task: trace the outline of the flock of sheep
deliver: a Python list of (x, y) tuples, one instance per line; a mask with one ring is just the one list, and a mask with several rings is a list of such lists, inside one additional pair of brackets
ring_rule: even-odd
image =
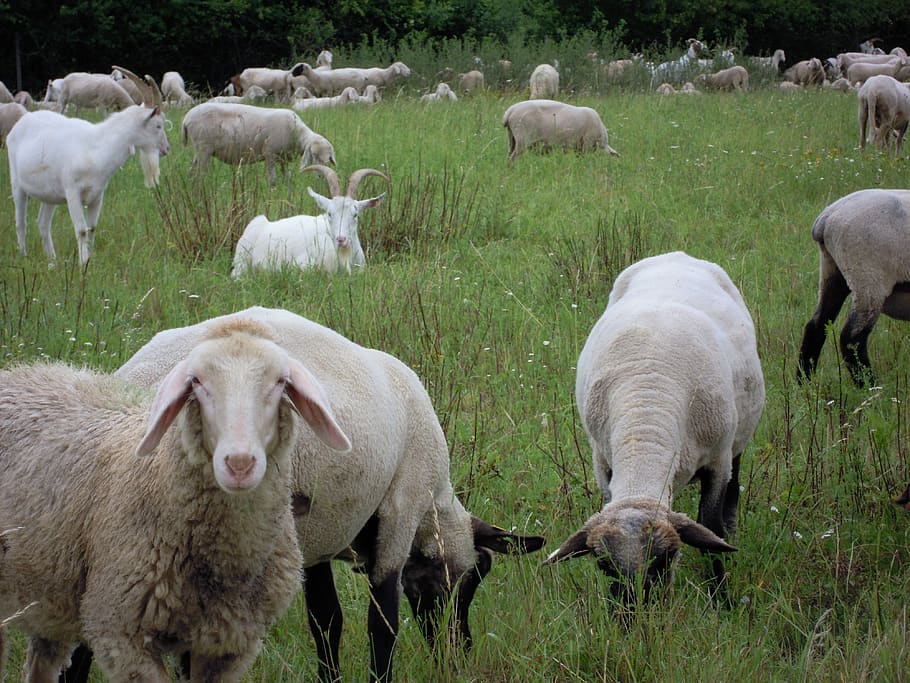
[[(342, 616), (330, 565), (335, 558), (355, 563), (369, 575), (371, 677), (391, 679), (401, 593), (407, 597), (426, 640), (433, 643), (440, 628), (451, 628), (470, 646), (469, 606), (496, 553), (533, 553), (545, 539), (506, 532), (468, 513), (452, 489), (446, 440), (423, 383), (403, 362), (288, 311), (256, 307), (158, 334), (111, 376), (54, 362), (0, 369), (0, 616), (28, 635), (27, 679), (51, 682), (72, 663), (86, 676), (87, 650), (73, 663), (73, 649), (86, 644), (111, 680), (169, 681), (164, 656), (173, 655), (193, 680), (239, 680), (256, 657), (267, 629), (285, 611), (302, 583), (322, 681), (338, 680)], [(720, 266), (677, 251), (639, 260), (616, 277), (606, 310), (590, 332), (577, 363), (576, 401), (606, 504), (546, 559), (551, 563), (591, 554), (620, 599), (630, 600), (638, 576), (646, 593), (667, 580), (683, 543), (710, 556), (712, 594), (725, 598), (724, 561), (736, 523), (740, 460), (763, 411), (765, 392), (752, 319), (736, 286)], [(130, 83), (139, 98), (96, 125), (47, 110), (26, 113), (6, 132), (19, 248), (24, 254), (27, 201), (40, 201), (38, 223), (47, 257), (55, 259), (50, 223), (56, 206), (66, 202), (77, 234), (80, 262), (87, 263), (107, 183), (134, 150), (139, 150), (147, 186), (158, 182), (158, 159), (169, 152), (162, 109), (166, 101), (189, 108), (181, 136), (195, 151), (194, 167), (201, 173), (213, 156), (228, 164), (262, 160), (273, 183), (277, 166), (301, 155), (301, 168), (325, 177), (331, 197), (309, 190), (323, 214), (251, 221), (236, 246), (232, 276), (284, 264), (348, 272), (365, 264), (356, 230), (358, 213), (377, 205), (384, 195), (358, 201), (356, 192), (366, 176), (389, 177), (370, 167), (353, 172), (343, 193), (331, 143), (304, 124), (294, 109), (250, 105), (263, 94), (301, 101), (334, 99), (328, 107), (368, 98), (411, 72), (400, 61), (384, 69), (334, 69), (325, 51), (314, 68), (246, 69), (220, 99), (195, 105), (178, 75), (170, 71), (161, 85), (116, 66), (120, 79), (87, 74), (48, 86), (48, 97), (62, 105), (77, 100), (75, 83)], [(811, 232), (820, 249), (819, 306), (804, 332), (798, 365), (807, 380), (818, 361), (826, 330), (850, 292), (854, 302), (840, 341), (845, 361), (858, 384), (871, 379), (866, 341), (879, 314), (910, 319), (910, 270), (902, 257), (910, 246), (910, 190), (862, 190), (838, 200), (820, 214)], [(615, 152), (596, 110), (559, 103), (558, 70), (544, 64), (530, 77), (531, 99), (509, 107), (503, 116), (511, 160), (533, 146)], [(910, 115), (906, 85), (885, 74), (869, 74), (858, 92), (863, 146), (868, 118), (878, 143), (899, 145)], [(747, 69), (733, 65), (694, 80), (708, 87), (747, 88)], [(671, 509), (675, 493), (696, 478), (702, 484), (697, 520)], [(683, 78), (685, 64), (678, 60), (651, 68), (654, 76)], [(466, 90), (483, 84), (472, 72), (448, 76)], [(883, 77), (897, 82), (897, 106), (875, 84)], [(425, 101), (458, 98), (445, 79)], [(701, 43), (690, 40), (685, 61), (700, 60)], [(767, 65), (776, 70), (785, 57), (776, 52)]]

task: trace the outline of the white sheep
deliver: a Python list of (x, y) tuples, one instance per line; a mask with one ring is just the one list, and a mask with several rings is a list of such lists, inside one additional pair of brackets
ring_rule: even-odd
[(890, 61), (882, 63), (855, 62), (848, 67), (845, 74), (848, 81), (854, 85), (861, 84), (873, 77), (879, 75), (884, 75), (898, 79), (899, 74), (903, 68), (907, 66), (909, 62), (905, 57), (892, 57)]
[(696, 77), (695, 82), (696, 86), (700, 84), (718, 90), (725, 90), (746, 91), (749, 87), (749, 75), (745, 67), (739, 65), (735, 65), (712, 74), (702, 74)]
[(212, 156), (225, 163), (234, 165), (262, 161), (266, 164), (269, 183), (276, 182), (276, 164), (286, 165), (293, 156), (302, 155), (301, 168), (312, 162), (324, 164), (335, 163), (334, 149), (327, 139), (311, 130), (294, 111), (287, 109), (274, 109), (242, 104), (218, 103), (207, 102), (195, 106), (187, 112), (182, 124), (182, 137), (184, 144), (191, 144), (195, 153), (193, 168), (198, 172), (207, 172)]
[(362, 93), (358, 97), (357, 102), (363, 104), (374, 104), (381, 100), (381, 95), (376, 85), (371, 84), (366, 86)]
[(308, 109), (327, 108), (341, 106), (347, 104), (359, 102), (359, 95), (356, 89), (352, 87), (346, 87), (340, 94), (329, 97), (309, 97), (301, 98), (295, 97), (292, 103), (292, 108), (296, 111), (303, 111)]
[(7, 137), (19, 252), (26, 255), (27, 204), (30, 198), (41, 203), (37, 219), (44, 250), (51, 262), (57, 260), (50, 229), (57, 204), (67, 204), (77, 238), (80, 262), (84, 266), (88, 261), (106, 189), (113, 174), (138, 150), (146, 187), (157, 185), (159, 174), (159, 157), (168, 154), (169, 145), (165, 130), (165, 119), (160, 109), (161, 98), (151, 76), (146, 83), (130, 72), (129, 77), (142, 84), (148, 105), (132, 105), (96, 124), (49, 111), (30, 112), (21, 118)]
[(392, 85), (400, 79), (410, 77), (411, 69), (401, 62), (395, 62), (388, 67), (382, 68), (377, 67), (365, 68), (350, 67), (330, 69), (314, 69), (306, 63), (302, 64), (301, 73), (309, 82), (311, 91), (318, 96), (331, 96), (337, 94), (347, 87), (353, 87), (359, 92), (363, 91), (368, 85), (374, 85), (380, 89)]
[(278, 269), (290, 265), (301, 269), (318, 268), (328, 272), (336, 272), (343, 269), (350, 275), (352, 267), (363, 267), (364, 255), (357, 231), (359, 214), (364, 210), (378, 206), (385, 194), (357, 201), (356, 192), (362, 179), (370, 175), (380, 176), (388, 182), (387, 175), (373, 169), (361, 169), (351, 174), (346, 193), (342, 194), (340, 181), (336, 173), (326, 166), (314, 165), (302, 170), (319, 172), (325, 177), (330, 189), (330, 196), (326, 197), (307, 187), (308, 192), (324, 212), (318, 216), (298, 215), (270, 222), (264, 215), (256, 216), (246, 227), (236, 245), (231, 276), (237, 279), (251, 269)]
[(14, 126), (28, 111), (23, 105), (15, 102), (9, 103), (0, 103), (0, 149), (4, 146), (5, 139)]
[(539, 64), (532, 72), (529, 83), (531, 100), (542, 99), (553, 99), (559, 94), (559, 73), (555, 67), (549, 64)]
[(465, 93), (474, 93), (483, 91), (485, 87), (485, 81), (484, 74), (480, 71), (475, 69), (459, 75), (459, 86), (461, 91)]
[(316, 61), (316, 68), (331, 69), (333, 61), (333, 53), (327, 49), (323, 49), (318, 55)]
[(77, 72), (68, 74), (61, 82), (58, 100), (63, 111), (69, 105), (79, 108), (124, 109), (135, 104), (131, 95), (116, 81), (108, 75)]
[(886, 75), (871, 76), (857, 91), (860, 149), (865, 151), (867, 127), (871, 121), (871, 137), (873, 142), (877, 142), (883, 149), (887, 148), (893, 136), (895, 147), (895, 155), (899, 156), (903, 139), (910, 122), (910, 86)]
[(420, 97), (422, 102), (435, 102), (456, 101), (459, 99), (447, 82), (439, 82), (434, 92), (425, 94)]
[(186, 91), (185, 81), (179, 72), (175, 71), (168, 71), (162, 76), (161, 86), (164, 102), (168, 103), (172, 103), (181, 108), (186, 108), (190, 107), (194, 104), (194, 100)]
[(238, 681), (257, 656), (267, 629), (283, 614), (298, 590), (302, 562), (290, 506), (294, 448), (300, 433), (298, 414), (307, 421), (314, 438), (309, 447), (331, 459), (350, 446), (319, 383), (307, 367), (276, 344), (267, 325), (246, 320), (214, 325), (188, 345), (162, 376), (154, 397), (118, 378), (60, 364), (42, 363), (0, 371), (0, 458), (4, 468), (0, 496), (0, 614), (7, 616), (27, 606), (10, 624), (29, 637), (27, 680), (54, 682), (77, 642), (89, 644), (108, 680), (170, 681), (162, 656), (187, 652), (194, 680)]
[(803, 60), (793, 65), (784, 72), (784, 78), (788, 81), (800, 85), (814, 85), (821, 86), (825, 78), (825, 72), (824, 67), (820, 59), (816, 58), (812, 58), (808, 60)]
[(248, 90), (249, 86), (255, 85), (261, 87), (269, 94), (290, 98), (294, 90), (291, 79), (301, 74), (302, 62), (287, 70), (259, 67), (253, 67), (242, 70), (238, 78), (242, 93), (232, 93), (239, 96)]
[[(752, 319), (737, 288), (721, 267), (677, 251), (641, 260), (624, 270), (615, 280), (606, 310), (589, 335), (577, 362), (576, 403), (592, 448), (594, 473), (605, 498), (605, 506), (547, 558), (549, 563), (592, 553), (601, 571), (618, 580), (610, 586), (617, 597), (629, 598), (638, 576), (646, 592), (670, 576), (682, 542), (708, 552), (735, 551), (724, 539), (735, 532), (741, 456), (758, 423), (764, 403), (764, 386)], [(697, 522), (671, 508), (679, 489), (696, 479), (702, 480)], [(723, 592), (724, 564), (716, 557), (712, 568), (713, 590)]]
[(655, 90), (655, 93), (661, 95), (672, 95), (677, 93), (676, 89), (669, 83), (665, 82), (659, 85)]
[(892, 189), (864, 189), (842, 197), (825, 208), (814, 221), (811, 234), (819, 249), (818, 303), (812, 317), (804, 328), (799, 357), (799, 378), (808, 378), (815, 370), (826, 336), (827, 328), (834, 320), (849, 294), (854, 295), (850, 311), (840, 336), (840, 348), (845, 363), (855, 383), (874, 382), (868, 354), (868, 339), (878, 318), (882, 313), (896, 319), (908, 320), (906, 283), (910, 281), (910, 263), (906, 257), (910, 246), (910, 190)]
[(255, 104), (264, 100), (268, 97), (268, 93), (264, 89), (259, 86), (254, 84), (245, 89), (242, 95), (222, 95), (211, 97), (205, 101), (209, 103), (236, 104)]
[(320, 680), (338, 680), (342, 615), (334, 584), (331, 563), (333, 559), (352, 561), (365, 568), (370, 587), (368, 624), (372, 675), (384, 680), (391, 677), (392, 658), (399, 621), (399, 599), (403, 588), (426, 641), (434, 643), (447, 603), (453, 606), (449, 623), (465, 646), (470, 646), (469, 608), (481, 580), (491, 569), (494, 553), (538, 550), (545, 540), (537, 536), (523, 537), (494, 527), (465, 511), (450, 483), (448, 448), (430, 399), (418, 376), (404, 363), (381, 351), (365, 348), (324, 327), (285, 310), (254, 308), (187, 327), (160, 332), (115, 373), (139, 386), (154, 387), (206, 331), (223, 320), (253, 319), (269, 325), (278, 344), (309, 369), (324, 390), (327, 400), (353, 446), (351, 452), (336, 457), (305, 431), (300, 432), (294, 460), (293, 506), (304, 567), (304, 590), (319, 661)]
[(509, 107), (503, 115), (503, 125), (507, 130), (509, 142), (509, 159), (514, 160), (530, 147), (541, 147), (546, 151), (559, 146), (564, 150), (572, 149), (583, 152), (601, 149), (614, 156), (619, 156), (618, 152), (609, 145), (607, 130), (597, 112), (590, 107), (579, 107), (552, 100), (539, 99), (519, 102)]
[(19, 104), (30, 110), (37, 108), (37, 104), (31, 95), (28, 91), (20, 90), (15, 93), (13, 97), (14, 102)]
[(0, 104), (14, 103), (14, 99), (12, 94), (4, 83), (0, 80)]
[(780, 69), (780, 65), (786, 61), (786, 56), (783, 49), (776, 49), (770, 57), (752, 57), (750, 58), (753, 65), (758, 69), (769, 70), (778, 73)]
[(827, 79), (823, 84), (823, 87), (840, 92), (848, 92), (854, 89), (848, 80), (844, 77), (840, 77), (830, 83)]

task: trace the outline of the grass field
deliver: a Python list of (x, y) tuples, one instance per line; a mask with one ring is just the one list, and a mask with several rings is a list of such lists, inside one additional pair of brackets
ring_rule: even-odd
[[(891, 502), (909, 480), (907, 389), (910, 379), (906, 326), (882, 318), (871, 337), (870, 352), (880, 387), (855, 389), (829, 338), (814, 382), (801, 386), (794, 381), (800, 334), (816, 303), (817, 250), (809, 235), (813, 219), (828, 203), (859, 188), (908, 186), (908, 161), (857, 150), (856, 97), (825, 91), (787, 95), (764, 89), (743, 95), (661, 96), (619, 93), (570, 98), (599, 111), (621, 156), (529, 153), (509, 164), (501, 113), (522, 94), (489, 94), (445, 106), (388, 96), (376, 106), (318, 111), (306, 123), (333, 141), (343, 176), (362, 166), (384, 170), (393, 179), (383, 206), (363, 215), (360, 232), (368, 264), (353, 276), (287, 271), (232, 281), (229, 274), (233, 245), (248, 220), (260, 212), (272, 218), (316, 211), (305, 186), (325, 192), (324, 180), (295, 172), (270, 190), (261, 164), (235, 170), (217, 163), (205, 180), (189, 177), (192, 154), (178, 141), (182, 111), (170, 111), (172, 153), (161, 162), (162, 186), (146, 190), (135, 157), (113, 178), (107, 193), (92, 260), (84, 273), (79, 269), (71, 223), (64, 207), (56, 215), (54, 233), (60, 261), (49, 271), (30, 209), (29, 256), (17, 254), (5, 149), (0, 156), (0, 365), (46, 357), (113, 371), (160, 329), (185, 325), (254, 304), (289, 308), (364, 344), (393, 353), (419, 372), (432, 397), (451, 449), (452, 477), (466, 507), (492, 523), (548, 538), (543, 554), (498, 559), (471, 608), (475, 648), (465, 656), (446, 650), (435, 663), (405, 605), (396, 660), (398, 681), (904, 681), (910, 678), (908, 515)], [(732, 609), (714, 609), (706, 596), (699, 555), (689, 549), (678, 564), (674, 589), (661, 603), (642, 606), (627, 626), (617, 619), (606, 584), (589, 559), (542, 567), (542, 559), (601, 506), (587, 444), (574, 407), (575, 360), (620, 270), (642, 257), (678, 249), (720, 264), (739, 286), (755, 321), (767, 392), (764, 414), (743, 462), (739, 525), (731, 567)], [(316, 662), (301, 595), (268, 639), (249, 681), (296, 681), (315, 678)], [(367, 581), (339, 564), (335, 572), (347, 620), (341, 660), (346, 681), (367, 678)], [(694, 515), (697, 490), (692, 486), (677, 497), (675, 508)], [(23, 644), (17, 639), (6, 680), (18, 680)], [(377, 177), (363, 182), (362, 197), (385, 190)]]

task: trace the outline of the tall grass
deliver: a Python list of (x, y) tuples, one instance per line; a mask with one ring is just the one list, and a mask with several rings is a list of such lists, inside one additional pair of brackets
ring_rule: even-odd
[[(392, 180), (384, 206), (362, 221), (367, 266), (353, 277), (289, 271), (230, 280), (231, 251), (241, 228), (258, 212), (273, 218), (317, 209), (304, 190), (321, 180), (294, 172), (270, 190), (259, 166), (235, 170), (217, 164), (204, 180), (190, 176), (191, 155), (177, 140), (182, 111), (171, 111), (173, 151), (162, 163), (162, 185), (156, 192), (143, 189), (137, 161), (131, 159), (110, 184), (89, 268), (79, 269), (69, 217), (59, 210), (54, 228), (60, 262), (49, 271), (30, 213), (29, 256), (17, 255), (8, 191), (0, 207), (0, 364), (50, 357), (109, 370), (115, 368), (160, 329), (188, 324), (253, 304), (290, 308), (362, 343), (395, 354), (418, 372), (429, 390), (450, 445), (453, 482), (472, 512), (502, 526), (547, 536), (550, 551), (601, 505), (574, 405), (575, 361), (620, 269), (645, 256), (679, 248), (722, 265), (741, 289), (755, 321), (769, 398), (759, 428), (744, 457), (739, 530), (731, 570), (732, 609), (714, 610), (706, 596), (698, 554), (686, 552), (666, 600), (644, 606), (624, 625), (593, 563), (580, 560), (542, 568), (540, 556), (499, 558), (471, 608), (476, 647), (465, 656), (449, 650), (435, 663), (406, 607), (395, 660), (400, 681), (906, 680), (908, 668), (908, 518), (890, 502), (910, 478), (907, 449), (908, 329), (884, 318), (872, 334), (870, 353), (882, 386), (871, 391), (853, 387), (830, 339), (812, 384), (795, 383), (795, 364), (802, 327), (814, 309), (818, 254), (808, 231), (823, 206), (857, 188), (907, 186), (907, 161), (856, 150), (855, 99), (827, 91), (785, 96), (769, 89), (743, 95), (664, 98), (624, 90), (572, 98), (601, 112), (620, 156), (528, 153), (510, 164), (500, 116), (522, 93), (498, 90), (449, 106), (427, 106), (391, 93), (375, 107), (317, 111), (306, 122), (334, 142), (342, 176), (365, 165), (385, 171)], [(271, 634), (248, 681), (293, 681), (314, 678), (316, 667), (301, 596)], [(367, 677), (366, 579), (338, 566), (337, 579), (347, 621), (342, 663), (346, 681)], [(24, 649), (17, 639), (6, 680), (17, 680)], [(692, 514), (698, 492), (685, 489), (675, 505)], [(0, 186), (9, 188), (5, 151), (0, 151)], [(361, 192), (378, 195), (382, 183), (374, 179)]]

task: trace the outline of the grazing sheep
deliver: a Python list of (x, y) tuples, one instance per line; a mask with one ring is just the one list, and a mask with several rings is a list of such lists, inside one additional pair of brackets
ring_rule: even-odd
[(292, 85), (292, 78), (301, 74), (302, 62), (287, 70), (268, 68), (246, 68), (239, 74), (238, 81), (242, 92), (231, 93), (238, 96), (243, 94), (253, 85), (259, 86), (268, 94), (290, 98), (296, 86)]
[(360, 169), (351, 175), (346, 193), (342, 195), (340, 181), (336, 173), (328, 167), (317, 165), (302, 170), (320, 172), (329, 184), (331, 196), (326, 198), (308, 187), (308, 192), (324, 212), (317, 216), (299, 215), (271, 222), (263, 215), (256, 216), (247, 226), (237, 243), (231, 276), (236, 279), (251, 269), (278, 269), (289, 264), (301, 269), (318, 268), (328, 272), (335, 272), (344, 268), (349, 275), (353, 266), (361, 268), (364, 264), (364, 255), (357, 232), (357, 224), (360, 212), (379, 205), (385, 193), (366, 200), (356, 200), (356, 192), (362, 179), (370, 175), (376, 175), (389, 180), (385, 174), (373, 169)]
[(507, 130), (509, 141), (509, 159), (514, 160), (528, 148), (538, 146), (548, 151), (554, 147), (560, 147), (565, 150), (573, 149), (583, 152), (601, 149), (616, 157), (620, 155), (608, 144), (608, 133), (598, 113), (589, 107), (579, 107), (551, 100), (527, 100), (510, 106), (503, 115), (503, 125)]
[(749, 82), (749, 77), (748, 72), (743, 66), (735, 65), (712, 74), (702, 74), (696, 77), (695, 82), (696, 86), (700, 84), (718, 90), (729, 90), (744, 91), (748, 90)]
[(533, 71), (530, 77), (530, 100), (555, 98), (559, 92), (559, 74), (557, 70), (549, 64), (539, 64)]
[(798, 378), (807, 379), (814, 372), (825, 340), (828, 325), (833, 322), (849, 294), (854, 295), (851, 308), (839, 340), (843, 359), (855, 383), (874, 382), (867, 349), (868, 339), (881, 312), (897, 320), (909, 320), (910, 263), (906, 257), (910, 246), (910, 190), (890, 189), (864, 189), (842, 197), (825, 208), (816, 219), (812, 228), (812, 237), (819, 249), (818, 304), (812, 317), (805, 327), (800, 349)]
[[(619, 581), (610, 584), (615, 596), (630, 599), (639, 574), (646, 595), (656, 584), (669, 579), (682, 542), (710, 553), (736, 550), (723, 540), (735, 532), (738, 499), (740, 458), (758, 422), (764, 404), (764, 384), (751, 317), (737, 288), (720, 266), (676, 252), (639, 260), (616, 278), (606, 309), (585, 343), (577, 364), (576, 399), (581, 420), (592, 447), (595, 474), (606, 504), (548, 558), (548, 563), (593, 553), (600, 570)], [(678, 490), (697, 478), (702, 483), (697, 523), (671, 508)], [(712, 570), (713, 590), (724, 592), (724, 562), (715, 557)]]
[(363, 91), (368, 85), (374, 85), (379, 89), (392, 85), (400, 79), (410, 77), (411, 71), (403, 62), (395, 62), (388, 67), (382, 68), (375, 67), (365, 68), (350, 67), (335, 69), (314, 69), (307, 64), (302, 64), (301, 74), (310, 82), (310, 90), (318, 96), (331, 96), (337, 94), (347, 87), (354, 87), (358, 92)]
[(338, 681), (342, 615), (333, 580), (331, 560), (353, 561), (365, 569), (370, 587), (368, 626), (371, 652), (371, 677), (390, 680), (402, 588), (427, 641), (434, 644), (446, 604), (453, 606), (449, 623), (465, 647), (470, 646), (469, 607), (483, 577), (490, 571), (494, 553), (524, 553), (540, 549), (545, 539), (536, 536), (524, 537), (494, 527), (465, 511), (449, 480), (449, 457), (445, 438), (428, 395), (416, 374), (404, 363), (381, 351), (365, 348), (320, 325), (285, 310), (254, 308), (187, 327), (160, 332), (115, 373), (141, 386), (154, 387), (208, 329), (228, 319), (254, 319), (271, 327), (278, 345), (307, 367), (323, 388), (329, 404), (353, 446), (345, 456), (333, 456), (304, 430), (299, 435), (293, 466), (294, 478), (292, 497), (299, 542), (304, 558), (304, 590), (319, 661), (320, 681)]
[(901, 57), (893, 57), (891, 61), (879, 64), (864, 62), (856, 62), (850, 65), (846, 72), (846, 78), (852, 85), (862, 84), (873, 76), (884, 75), (897, 78), (901, 70), (908, 64), (908, 59)]
[(150, 75), (147, 84), (131, 73), (121, 69), (144, 89), (147, 105), (132, 105), (96, 124), (48, 111), (29, 112), (19, 120), (7, 137), (12, 191), (15, 209), (19, 254), (26, 255), (27, 204), (30, 198), (41, 202), (37, 220), (44, 250), (51, 262), (57, 260), (50, 229), (57, 204), (67, 204), (76, 234), (81, 266), (88, 262), (105, 192), (112, 176), (137, 149), (140, 154), (140, 160), (147, 188), (156, 185), (159, 177), (159, 157), (167, 155), (169, 144), (164, 127), (165, 118), (160, 109), (161, 94)]
[(881, 146), (883, 150), (887, 148), (893, 136), (895, 144), (895, 155), (899, 156), (903, 139), (910, 122), (910, 87), (889, 76), (877, 75), (869, 78), (857, 91), (860, 141), (860, 149), (865, 151), (867, 127), (871, 120), (871, 138)]
[(425, 94), (420, 97), (421, 101), (426, 102), (455, 101), (458, 99), (456, 94), (446, 82), (438, 83), (434, 92)]
[(302, 155), (301, 168), (312, 162), (335, 164), (334, 149), (327, 139), (313, 131), (291, 109), (273, 109), (240, 104), (206, 102), (195, 106), (187, 112), (182, 124), (182, 137), (184, 144), (191, 144), (195, 153), (193, 168), (198, 172), (207, 172), (212, 156), (225, 163), (236, 165), (261, 161), (266, 163), (269, 182), (273, 185), (276, 180), (276, 164), (286, 165), (290, 158), (298, 154)]
[(79, 72), (69, 74), (62, 80), (58, 100), (63, 111), (69, 105), (79, 108), (112, 109), (124, 109), (136, 104), (130, 94), (116, 81), (108, 75), (83, 73)]
[(825, 78), (825, 71), (820, 59), (815, 58), (798, 62), (784, 72), (784, 78), (788, 81), (800, 85), (814, 85), (821, 86)]
[(23, 105), (15, 102), (5, 103), (0, 104), (0, 149), (4, 146), (5, 139), (14, 126), (28, 111)]
[(162, 76), (161, 86), (164, 102), (174, 104), (181, 108), (187, 108), (193, 106), (194, 102), (193, 98), (186, 92), (186, 88), (184, 80), (178, 71), (168, 71)]
[(472, 70), (460, 75), (460, 90), (465, 93), (469, 93), (482, 92), (485, 87), (485, 83), (484, 74), (478, 70)]
[(243, 319), (214, 325), (192, 342), (162, 377), (153, 399), (119, 378), (57, 364), (42, 363), (0, 371), (0, 526), (0, 614), (9, 615), (28, 605), (11, 625), (29, 636), (28, 681), (55, 681), (76, 643), (87, 642), (109, 680), (170, 681), (162, 655), (187, 652), (195, 681), (238, 681), (257, 656), (267, 628), (283, 614), (298, 590), (302, 559), (296, 540), (291, 507), (292, 455), (300, 433), (297, 416), (305, 418), (315, 436), (309, 447), (331, 460), (351, 445), (332, 414), (325, 392), (308, 368), (275, 343), (268, 326)]

